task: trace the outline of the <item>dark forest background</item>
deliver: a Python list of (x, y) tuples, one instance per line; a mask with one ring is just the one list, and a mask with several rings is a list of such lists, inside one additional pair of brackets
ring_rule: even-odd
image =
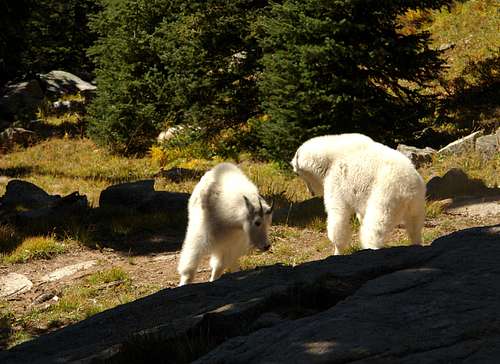
[(63, 2), (47, 0), (1, 0), (0, 7), (0, 85), (32, 78), (41, 73), (56, 69), (66, 70), (97, 84), (98, 90), (89, 107), (85, 119), (85, 132), (97, 143), (121, 154), (140, 154), (149, 150), (162, 130), (177, 125), (186, 125), (189, 132), (172, 142), (178, 144), (207, 143), (211, 153), (223, 155), (235, 151), (248, 151), (257, 158), (286, 161), (301, 142), (313, 136), (328, 133), (361, 132), (389, 145), (398, 143), (438, 146), (442, 141), (477, 128), (493, 128), (498, 121), (500, 37), (498, 31), (499, 8), (495, 1), (407, 0), (370, 1), (366, 0), (291, 0), (271, 2), (263, 0), (212, 0), (208, 1), (148, 0), (68, 0)]

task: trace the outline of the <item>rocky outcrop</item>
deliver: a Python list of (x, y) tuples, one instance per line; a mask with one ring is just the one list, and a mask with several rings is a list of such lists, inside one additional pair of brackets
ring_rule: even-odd
[(77, 263), (67, 266), (60, 268), (45, 275), (41, 278), (42, 282), (49, 282), (56, 281), (61, 279), (72, 275), (80, 271), (88, 269), (97, 264), (97, 260), (90, 260), (86, 261)]
[(0, 114), (7, 115), (16, 115), (20, 116), (33, 117), (37, 109), (44, 99), (44, 93), (38, 81), (36, 80), (31, 80), (29, 81), (6, 85), (1, 92), (0, 103)]
[(50, 195), (37, 186), (29, 182), (20, 180), (10, 180), (7, 185), (5, 194), (0, 199), (0, 221), (5, 222), (13, 223), (19, 226), (23, 226), (36, 225), (41, 222), (45, 225), (52, 226), (50, 225), (60, 223), (65, 219), (72, 217), (82, 217), (89, 207), (87, 196), (74, 192), (66, 196), (54, 195)]
[(0, 153), (6, 152), (12, 148), (16, 145), (21, 145), (26, 147), (37, 139), (36, 133), (32, 131), (23, 128), (13, 127), (8, 127), (0, 133)]
[(402, 144), (397, 145), (397, 150), (403, 154), (409, 159), (410, 159), (416, 168), (420, 167), (424, 164), (432, 162), (432, 158), (437, 152), (433, 149), (429, 147), (423, 148), (419, 148)]
[(39, 109), (44, 109), (48, 107), (47, 100), (53, 101), (65, 95), (75, 94), (79, 93), (82, 97), (82, 100), (72, 100), (57, 101), (52, 104), (52, 111), (59, 113), (70, 111), (84, 112), (85, 105), (94, 95), (96, 91), (96, 86), (68, 72), (56, 70), (47, 73), (38, 75), (33, 79), (18, 83), (8, 83), (0, 92), (0, 125), (1, 129), (9, 127), (16, 120), (21, 120), (25, 122), (36, 118), (36, 114)]
[(500, 153), (500, 128), (498, 128), (496, 133), (485, 135), (483, 131), (477, 131), (463, 138), (457, 140), (447, 145), (439, 150), (438, 153), (442, 155), (459, 154), (475, 151), (481, 155), (485, 159), (492, 159)]
[(98, 314), (88, 319), (0, 353), (0, 361), (13, 364), (30, 362), (45, 363), (91, 362), (130, 363), (161, 362), (184, 363), (190, 362), (205, 363), (417, 363), (452, 362), (484, 363), (495, 362), (500, 354), (500, 318), (497, 313), (500, 302), (500, 225), (461, 231), (436, 240), (430, 247), (401, 247), (371, 251), (366, 250), (347, 256), (335, 256), (295, 267), (273, 266), (227, 275), (212, 283), (195, 284), (173, 289), (166, 289), (147, 297)]
[(459, 139), (447, 145), (439, 150), (438, 153), (445, 155), (452, 154), (469, 152), (475, 150), (475, 143), (477, 139), (483, 135), (483, 131), (478, 131)]
[(65, 71), (59, 70), (55, 70), (39, 76), (44, 85), (45, 85), (46, 93), (49, 97), (59, 97), (65, 94), (72, 94), (81, 93), (85, 97), (92, 96), (96, 90), (96, 86), (83, 80), (75, 75)]
[(190, 194), (184, 193), (180, 193), (154, 190), (154, 180), (144, 180), (140, 181), (124, 183), (111, 186), (101, 192), (98, 205), (102, 208), (125, 208), (134, 209), (143, 212), (170, 212), (174, 211), (187, 214), (187, 206)]
[(480, 137), (476, 140), (475, 148), (477, 152), (481, 154), (485, 159), (490, 159), (494, 156), (500, 154), (500, 144), (498, 135), (494, 134), (490, 134), (492, 135), (488, 135)]

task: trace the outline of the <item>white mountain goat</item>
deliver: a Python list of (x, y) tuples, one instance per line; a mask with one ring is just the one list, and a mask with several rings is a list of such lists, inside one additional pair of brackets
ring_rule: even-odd
[(180, 286), (190, 283), (193, 279), (201, 258), (207, 254), (211, 255), (210, 264), (212, 271), (210, 281), (218, 279), (227, 267), (231, 271), (239, 271), (239, 258), (247, 253), (250, 248), (256, 248), (264, 251), (269, 249), (268, 230), (272, 220), (272, 209), (260, 195), (257, 188), (244, 174), (238, 167), (229, 163), (221, 163), (206, 173), (195, 187), (190, 198), (188, 206), (188, 226), (179, 261), (178, 270), (180, 277)]
[(399, 152), (374, 141), (370, 138), (361, 134), (339, 134), (322, 136), (310, 139), (300, 146), (291, 162), (293, 169), (305, 182), (310, 192), (314, 195), (324, 196), (324, 202), (327, 215), (327, 229), (328, 237), (335, 245), (335, 254), (341, 254), (345, 247), (349, 245), (352, 234), (350, 220), (354, 213), (360, 221), (360, 236), (361, 244), (364, 249), (377, 249), (382, 247), (389, 232), (402, 221), (412, 243), (421, 245), (422, 241), (421, 233), (425, 217), (425, 183), (408, 158)]

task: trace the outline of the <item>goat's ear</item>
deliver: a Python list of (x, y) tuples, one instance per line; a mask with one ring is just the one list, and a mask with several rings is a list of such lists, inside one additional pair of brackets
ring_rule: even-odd
[(255, 211), (255, 210), (253, 206), (250, 202), (248, 198), (245, 196), (243, 196), (243, 197), (245, 201), (246, 206), (250, 214), (250, 215), (254, 215)]

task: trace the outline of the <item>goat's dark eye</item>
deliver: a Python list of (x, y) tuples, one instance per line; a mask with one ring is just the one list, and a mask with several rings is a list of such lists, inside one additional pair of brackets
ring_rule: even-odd
[(261, 224), (261, 221), (255, 221), (255, 224), (258, 228)]

